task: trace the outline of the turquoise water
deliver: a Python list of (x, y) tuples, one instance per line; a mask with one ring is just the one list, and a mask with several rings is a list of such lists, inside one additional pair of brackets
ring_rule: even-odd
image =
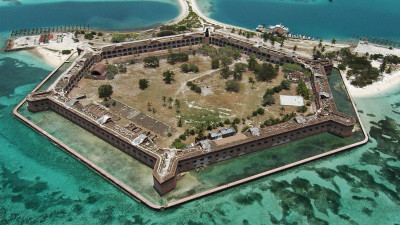
[(208, 0), (204, 1), (197, 1), (203, 11), (209, 14), (211, 18), (226, 23), (253, 29), (259, 24), (273, 25), (281, 23), (290, 28), (292, 33), (307, 35), (316, 38), (333, 39), (348, 39), (355, 35), (360, 35), (366, 37), (378, 37), (400, 41), (400, 30), (395, 28), (400, 25), (400, 2), (396, 0), (335, 0), (331, 2), (328, 0), (248, 0), (244, 1), (238, 0)]
[[(0, 224), (186, 224), (283, 224), (287, 223), (310, 224), (392, 224), (400, 222), (400, 187), (400, 150), (397, 143), (400, 138), (399, 118), (400, 108), (400, 88), (393, 90), (385, 95), (356, 99), (357, 109), (362, 110), (361, 117), (371, 138), (368, 144), (352, 150), (251, 182), (162, 212), (154, 211), (129, 197), (109, 183), (62, 151), (41, 135), (38, 134), (12, 116), (12, 110), (53, 68), (46, 65), (41, 60), (26, 52), (0, 54), (0, 135)], [(0, 34), (0, 44), (7, 37), (8, 31)]]

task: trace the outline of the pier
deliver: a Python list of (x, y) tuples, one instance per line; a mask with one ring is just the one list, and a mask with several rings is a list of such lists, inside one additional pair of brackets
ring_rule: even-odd
[(400, 41), (392, 40), (378, 37), (368, 36), (358, 35), (360, 34), (356, 35), (353, 35), (352, 38), (357, 40), (360, 41), (365, 41), (365, 40), (369, 42), (370, 43), (387, 46), (390, 47), (395, 47), (400, 48)]
[(12, 36), (22, 36), (37, 35), (53, 33), (72, 32), (79, 30), (88, 31), (90, 31), (90, 25), (84, 25), (71, 25), (51, 27), (37, 28), (31, 28), (29, 29), (25, 28), (17, 30), (12, 30), (10, 34)]

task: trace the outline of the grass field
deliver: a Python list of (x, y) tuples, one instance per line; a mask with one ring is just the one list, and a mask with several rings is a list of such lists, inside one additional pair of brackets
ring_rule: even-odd
[[(98, 97), (97, 88), (104, 84), (111, 84), (113, 88), (112, 98), (116, 99), (153, 117), (171, 126), (176, 127), (177, 131), (170, 139), (175, 139), (187, 129), (192, 129), (202, 123), (213, 122), (222, 122), (226, 119), (240, 118), (241, 123), (237, 125), (240, 131), (245, 125), (258, 125), (270, 117), (278, 117), (283, 113), (295, 112), (297, 107), (285, 106), (283, 111), (279, 101), (279, 94), (296, 95), (296, 85), (292, 84), (290, 90), (284, 90), (274, 96), (276, 102), (273, 106), (262, 107), (261, 102), (266, 89), (279, 85), (284, 78), (281, 69), (277, 78), (270, 82), (256, 82), (253, 87), (248, 81), (250, 77), (255, 78), (254, 72), (244, 71), (238, 94), (225, 91), (225, 85), (226, 79), (220, 78), (220, 70), (211, 70), (211, 58), (197, 54), (196, 56), (190, 56), (188, 63), (196, 64), (201, 70), (197, 73), (181, 73), (180, 68), (181, 62), (171, 66), (165, 59), (160, 60), (160, 67), (155, 69), (143, 67), (143, 63), (138, 63), (131, 65), (127, 65), (127, 73), (116, 75), (113, 80), (93, 80), (83, 78), (75, 89), (71, 92), (70, 97), (86, 92), (87, 98), (81, 101), (84, 105), (96, 101), (101, 104), (103, 100)], [(168, 70), (174, 71), (174, 81), (170, 84), (164, 83), (162, 73)], [(194, 92), (186, 85), (187, 81), (191, 81), (203, 90), (201, 94)], [(139, 89), (139, 79), (148, 79), (149, 87), (144, 90)], [(265, 114), (253, 117), (251, 113), (261, 107), (265, 110)], [(182, 117), (183, 127), (177, 127), (179, 119)], [(246, 55), (238, 61), (246, 62)], [(195, 141), (188, 138), (187, 143)], [(245, 118), (245, 124), (242, 123), (242, 118)], [(179, 103), (179, 108), (176, 103), (177, 99)], [(123, 58), (122, 63), (127, 61)], [(167, 98), (165, 103), (163, 97)], [(118, 62), (114, 59), (113, 63)]]

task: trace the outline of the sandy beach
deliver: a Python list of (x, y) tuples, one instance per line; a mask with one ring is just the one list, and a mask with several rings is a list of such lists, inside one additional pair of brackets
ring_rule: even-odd
[[(346, 71), (341, 73), (344, 81), (352, 97), (360, 98), (367, 97), (374, 95), (384, 95), (393, 89), (400, 85), (400, 69), (396, 69), (391, 74), (383, 73), (380, 79), (372, 84), (362, 88), (359, 88), (355, 86), (350, 84), (350, 80), (346, 79)], [(400, 49), (389, 49), (388, 47), (380, 46), (372, 44), (365, 44), (361, 41), (353, 51), (362, 54), (368, 53), (370, 54), (395, 55), (400, 56)], [(374, 59), (371, 63), (373, 67), (379, 68), (381, 62)]]
[(58, 66), (62, 62), (66, 60), (69, 56), (69, 54), (63, 55), (61, 50), (68, 50), (75, 51), (78, 45), (83, 44), (79, 42), (74, 42), (74, 37), (72, 33), (60, 33), (58, 34), (53, 34), (53, 38), (49, 39), (48, 43), (43, 43), (39, 41), (40, 35), (21, 37), (15, 38), (13, 41), (13, 49), (17, 49), (32, 48), (28, 51), (43, 59), (45, 63), (54, 67)]
[(188, 6), (185, 2), (185, 0), (177, 0), (178, 3), (180, 8), (180, 14), (176, 18), (166, 24), (173, 24), (178, 22), (184, 19), (188, 14)]
[(71, 55), (64, 55), (58, 52), (56, 52), (52, 51), (40, 46), (39, 46), (34, 49), (30, 50), (29, 51), (36, 55), (40, 57), (44, 60), (46, 64), (53, 66), (51, 67), (55, 67), (57, 66), (68, 58)]

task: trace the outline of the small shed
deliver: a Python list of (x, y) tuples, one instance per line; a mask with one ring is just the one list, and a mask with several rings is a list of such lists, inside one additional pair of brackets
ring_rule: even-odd
[(254, 136), (260, 136), (260, 130), (256, 127), (251, 128), (249, 129), (250, 133)]
[(220, 132), (223, 138), (229, 137), (230, 136), (234, 136), (236, 134), (236, 130), (232, 127), (228, 127), (230, 128), (224, 128), (220, 130)]

